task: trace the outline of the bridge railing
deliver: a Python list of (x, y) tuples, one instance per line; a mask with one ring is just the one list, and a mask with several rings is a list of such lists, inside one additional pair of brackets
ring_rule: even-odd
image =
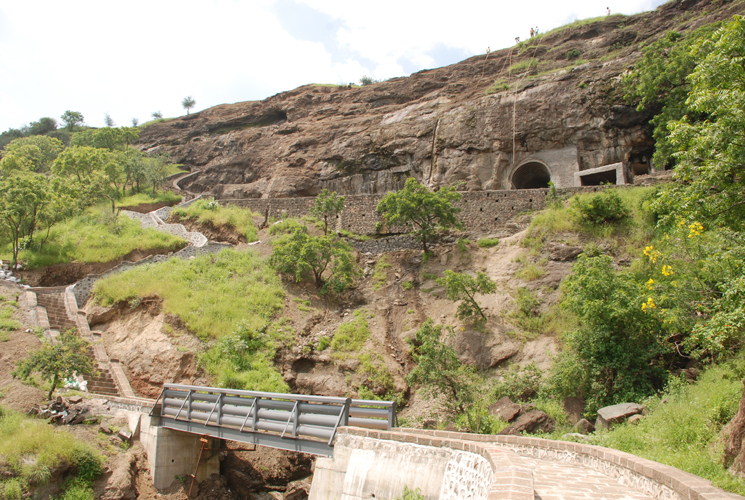
[(330, 447), (340, 426), (352, 426), (389, 431), (396, 423), (396, 402), (357, 400), (349, 398), (259, 392), (164, 383), (164, 388), (159, 398), (161, 402), (160, 413), (161, 418), (213, 427), (227, 428), (240, 433), (255, 433), (259, 431), (280, 435), (281, 438), (308, 438), (323, 440)]

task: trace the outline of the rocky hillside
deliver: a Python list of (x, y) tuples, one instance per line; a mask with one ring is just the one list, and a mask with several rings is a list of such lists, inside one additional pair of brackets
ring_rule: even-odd
[(640, 48), (671, 30), (685, 31), (744, 11), (742, 2), (730, 0), (673, 0), (651, 12), (630, 16), (612, 16), (590, 23), (577, 22), (492, 54), (475, 56), (456, 64), (362, 87), (308, 85), (258, 101), (226, 104), (145, 128), (139, 141), (142, 150), (168, 149), (176, 161), (198, 173), (181, 182), (181, 186), (195, 192), (230, 198), (310, 196), (325, 187), (343, 193), (377, 193), (400, 187), (407, 176), (415, 176), (432, 187), (464, 180), (468, 190), (544, 187), (550, 178), (545, 173), (516, 172), (532, 158), (549, 168), (551, 180), (559, 187), (572, 186), (574, 172), (623, 161), (630, 172), (643, 173), (650, 168), (653, 148), (649, 116), (624, 103), (620, 77), (641, 55)]

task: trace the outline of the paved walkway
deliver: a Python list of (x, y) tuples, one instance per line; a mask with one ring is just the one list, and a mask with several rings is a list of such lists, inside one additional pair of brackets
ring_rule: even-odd
[(524, 457), (519, 457), (520, 465), (533, 470), (535, 500), (567, 500), (582, 499), (605, 500), (654, 500), (650, 496), (623, 485), (614, 479), (602, 473), (586, 468), (546, 460)]

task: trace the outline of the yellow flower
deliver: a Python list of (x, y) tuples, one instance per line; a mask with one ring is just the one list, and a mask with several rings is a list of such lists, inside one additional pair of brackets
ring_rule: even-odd
[(679, 220), (677, 224), (678, 224), (679, 228), (683, 228), (685, 225), (685, 221), (681, 219), (682, 220)]
[(652, 298), (653, 297), (648, 297), (648, 298), (647, 302), (642, 305), (642, 310), (646, 313), (648, 309), (649, 310), (656, 308), (656, 306)]
[(656, 263), (659, 258), (663, 255), (662, 253), (656, 250), (655, 250), (653, 246), (647, 246), (644, 251), (644, 255), (646, 255), (652, 263)]
[(663, 275), (667, 277), (673, 275), (674, 273), (672, 267), (668, 265), (663, 265), (663, 266), (661, 271)]
[(688, 237), (691, 238), (700, 235), (703, 230), (703, 226), (698, 222), (694, 222), (688, 226), (690, 230)]
[(650, 278), (646, 284), (649, 290), (652, 290), (654, 285), (654, 280)]

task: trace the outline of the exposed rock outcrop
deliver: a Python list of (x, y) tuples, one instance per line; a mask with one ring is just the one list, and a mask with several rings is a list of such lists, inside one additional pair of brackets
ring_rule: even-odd
[[(709, 0), (674, 0), (651, 12), (628, 17), (613, 16), (582, 26), (562, 29), (512, 48), (473, 57), (459, 63), (363, 87), (308, 85), (258, 101), (225, 104), (143, 129), (139, 145), (145, 151), (166, 150), (195, 173), (180, 181), (181, 187), (226, 198), (309, 196), (327, 188), (343, 193), (378, 193), (400, 187), (407, 176), (416, 176), (432, 188), (461, 180), (467, 190), (544, 187), (550, 179), (560, 188), (575, 184), (574, 172), (624, 161), (625, 171), (643, 173), (650, 161), (653, 145), (648, 112), (638, 112), (624, 101), (619, 77), (640, 57), (639, 44), (652, 42), (671, 29), (682, 30), (727, 17), (743, 9), (734, 3)], [(568, 51), (580, 52), (582, 58), (568, 61)], [(701, 14), (688, 19), (680, 17), (693, 10)]]

